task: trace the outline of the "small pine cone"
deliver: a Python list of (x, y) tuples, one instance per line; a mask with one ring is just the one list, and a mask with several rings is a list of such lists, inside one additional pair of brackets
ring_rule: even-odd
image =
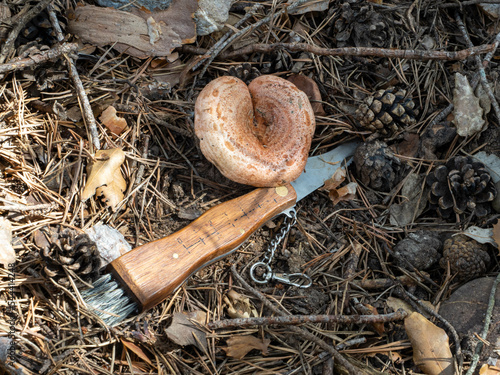
[(452, 273), (456, 273), (460, 280), (465, 280), (479, 277), (485, 273), (490, 260), (490, 258), (486, 250), (487, 246), (479, 243), (476, 241), (464, 235), (457, 235), (445, 241), (443, 248), (443, 256), (440, 261), (440, 266), (446, 270), (449, 262)]
[(236, 66), (231, 66), (228, 71), (229, 75), (236, 77), (240, 79), (246, 83), (247, 85), (254, 79), (261, 75), (260, 71), (249, 63), (243, 63), (243, 64)]
[(361, 126), (375, 133), (376, 132), (385, 137), (391, 137), (405, 128), (416, 123), (416, 116), (419, 112), (415, 109), (415, 102), (410, 98), (405, 98), (406, 94), (405, 90), (395, 89), (394, 87), (384, 90), (379, 90), (373, 95), (366, 98), (364, 103), (360, 105), (355, 114), (356, 119), (360, 122)]
[(99, 277), (102, 264), (95, 242), (92, 241), (87, 234), (78, 234), (74, 231), (65, 229), (59, 233), (56, 233), (52, 236), (50, 246), (45, 247), (40, 254), (45, 263), (43, 270), (47, 276), (53, 278), (64, 286), (69, 284), (64, 267), (74, 272), (78, 277), (86, 282), (91, 282), (95, 280)]
[(491, 203), (497, 195), (495, 186), (490, 175), (483, 164), (470, 157), (456, 156), (449, 159), (445, 165), (441, 165), (435, 168), (427, 177), (427, 183), (430, 187), (429, 196), (429, 201), (431, 209), (436, 209), (440, 216), (446, 219), (452, 217), (453, 212), (459, 215), (466, 213), (479, 217), (483, 217), (489, 214), (491, 210)]
[(331, 31), (337, 43), (338, 47), (342, 47), (354, 44), (357, 47), (386, 47), (390, 46), (391, 42), (390, 28), (388, 22), (388, 18), (375, 11), (369, 6), (359, 6), (355, 4), (350, 5), (350, 2), (344, 2), (340, 8), (339, 16), (335, 21)]
[(387, 144), (378, 140), (361, 144), (356, 150), (354, 156), (354, 161), (357, 174), (362, 183), (377, 191), (390, 191), (399, 181), (400, 172), (404, 169), (401, 162), (388, 147)]

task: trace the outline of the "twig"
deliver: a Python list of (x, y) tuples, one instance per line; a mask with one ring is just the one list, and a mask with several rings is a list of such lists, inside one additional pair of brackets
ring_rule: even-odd
[(214, 322), (210, 322), (207, 327), (210, 329), (219, 329), (231, 327), (242, 327), (268, 325), (297, 325), (305, 323), (327, 323), (356, 324), (368, 324), (389, 322), (403, 319), (409, 314), (401, 309), (393, 313), (377, 315), (305, 315), (275, 316), (233, 319), (222, 320)]
[[(289, 329), (306, 339), (313, 342), (332, 355), (335, 360), (339, 362), (343, 367), (347, 369), (348, 373), (354, 375), (360, 372), (336, 350), (332, 346), (327, 344), (326, 342), (300, 327), (290, 326)], [(256, 296), (264, 305), (275, 313), (282, 316), (286, 316), (286, 314), (273, 305), (268, 299), (257, 290), (248, 284), (237, 271), (235, 265), (231, 265), (231, 270), (233, 275), (243, 286), (246, 289)]]
[[(235, 32), (231, 28), (227, 33), (214, 44), (206, 53), (207, 57), (202, 59), (195, 64), (192, 68), (193, 72), (195, 70), (209, 58), (208, 56), (214, 56), (215, 51)], [(254, 4), (251, 9), (247, 11), (243, 18), (238, 21), (233, 27), (238, 28), (260, 9), (264, 6), (261, 4)]]
[(475, 350), (471, 364), (466, 374), (467, 375), (472, 375), (478, 363), (480, 354), (483, 346), (483, 341), (481, 340), (486, 340), (487, 335), (490, 327), (493, 310), (495, 306), (496, 292), (498, 285), (500, 281), (500, 273), (499, 273), (493, 283), (490, 293), (488, 307), (486, 313), (484, 326), (481, 335), (481, 339), (478, 343)]
[(17, 20), (7, 39), (3, 45), (0, 52), (0, 64), (3, 64), (5, 61), (13, 51), (15, 47), (15, 41), (21, 31), (29, 21), (35, 17), (44, 9), (49, 5), (52, 0), (42, 0)]
[(45, 204), (29, 205), (13, 204), (4, 206), (0, 206), (0, 210), (3, 211), (22, 211), (20, 212), (29, 211), (34, 211), (38, 210), (43, 211), (50, 210), (56, 207), (56, 205), (53, 201), (52, 203)]
[[(388, 49), (384, 48), (364, 47), (325, 48), (303, 43), (285, 43), (263, 44), (259, 44), (250, 45), (237, 50), (219, 55), (220, 60), (229, 60), (243, 55), (257, 52), (268, 53), (278, 50), (286, 50), (290, 52), (308, 52), (316, 55), (325, 56), (358, 56), (396, 58), (400, 58), (414, 60), (443, 60), (448, 61), (459, 60), (463, 60), (471, 56), (490, 52), (495, 48), (495, 44), (487, 44), (457, 51), (438, 51), (416, 50)], [(196, 54), (205, 54), (206, 50), (188, 45), (184, 45), (181, 51)]]
[[(79, 75), (73, 58), (68, 53), (63, 55), (66, 59), (70, 75), (74, 83), (77, 94), (83, 110), (83, 114), (91, 137), (91, 142), (96, 150), (100, 150), (100, 145), (99, 136), (96, 123), (90, 103)], [(58, 41), (61, 42), (64, 40), (64, 36), (61, 31), (61, 29), (54, 10), (51, 5), (48, 9), (50, 20), (55, 30)]]
[(227, 41), (216, 48), (212, 52), (199, 76), (201, 78), (203, 76), (211, 62), (215, 59), (220, 52), (229, 45), (237, 38), (246, 33), (254, 30), (261, 26), (262, 24), (266, 23), (272, 19), (280, 16), (286, 12), (294, 9), (310, 0), (296, 0), (295, 2), (287, 7), (285, 7), (276, 13), (272, 13), (255, 23), (244, 28), (227, 39)]
[(54, 47), (50, 49), (25, 58), (16, 58), (11, 60), (7, 63), (0, 65), (0, 74), (12, 71), (20, 70), (25, 69), (44, 62), (61, 57), (61, 55), (75, 52), (78, 48), (78, 43), (63, 43)]
[[(494, 109), (498, 121), (500, 121), (500, 107), (491, 89), (491, 87), (487, 79), (485, 71), (484, 66), (479, 56), (474, 56), (479, 72), (479, 76), (481, 83), (491, 102), (491, 104)], [(473, 44), (462, 20), (458, 13), (455, 16), (456, 21), (461, 32), (469, 48), (473, 47)]]

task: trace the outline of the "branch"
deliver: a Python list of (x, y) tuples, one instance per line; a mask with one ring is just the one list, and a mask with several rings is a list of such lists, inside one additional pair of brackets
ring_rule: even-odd
[(264, 53), (269, 53), (276, 50), (284, 49), (290, 52), (308, 52), (316, 55), (327, 56), (368, 56), (392, 58), (400, 58), (414, 60), (463, 60), (471, 56), (489, 52), (494, 48), (494, 44), (488, 44), (457, 51), (438, 51), (416, 50), (387, 49), (383, 48), (363, 47), (325, 48), (303, 43), (277, 43), (273, 44), (253, 44), (231, 52), (221, 54), (219, 57), (222, 60), (232, 59), (245, 54), (249, 54), (257, 52)]
[(306, 323), (327, 323), (356, 324), (368, 324), (389, 322), (403, 319), (409, 314), (401, 309), (393, 313), (377, 315), (302, 315), (276, 316), (249, 318), (230, 319), (213, 322), (208, 323), (208, 328), (212, 330), (233, 327), (243, 327), (269, 325), (296, 325)]
[(41, 52), (25, 58), (15, 58), (4, 64), (0, 64), (0, 74), (12, 71), (20, 70), (28, 68), (60, 57), (64, 54), (69, 54), (75, 52), (78, 48), (78, 43), (63, 43), (45, 51), (41, 51)]

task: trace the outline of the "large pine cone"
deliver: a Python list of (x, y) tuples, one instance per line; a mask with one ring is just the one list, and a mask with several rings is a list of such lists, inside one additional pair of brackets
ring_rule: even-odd
[(388, 192), (399, 182), (401, 173), (403, 169), (401, 162), (388, 147), (386, 143), (378, 140), (361, 144), (356, 150), (354, 156), (354, 162), (358, 178), (360, 178), (361, 182), (366, 185), (377, 191), (381, 191)]
[(429, 201), (432, 208), (436, 209), (443, 218), (450, 218), (454, 212), (459, 215), (466, 213), (479, 217), (483, 217), (490, 213), (491, 209), (491, 203), (497, 194), (495, 186), (490, 175), (482, 163), (475, 161), (472, 157), (456, 156), (448, 160), (446, 164), (437, 167), (427, 176), (427, 183), (431, 188), (429, 195)]
[(391, 137), (405, 128), (416, 123), (416, 116), (419, 112), (415, 109), (415, 102), (410, 98), (406, 98), (406, 91), (392, 87), (385, 90), (379, 90), (373, 95), (366, 98), (364, 103), (360, 105), (355, 114), (356, 119), (360, 122), (361, 126), (373, 132), (376, 132), (385, 137)]
[(87, 234), (77, 234), (72, 230), (66, 229), (58, 233), (52, 233), (50, 240), (50, 245), (44, 248), (40, 254), (45, 263), (43, 270), (47, 276), (54, 279), (63, 285), (68, 285), (69, 281), (64, 268), (73, 271), (75, 275), (84, 281), (90, 283), (99, 277), (102, 264), (95, 242), (92, 241)]
[(440, 266), (446, 269), (449, 262), (451, 272), (457, 274), (458, 279), (465, 280), (475, 278), (481, 276), (486, 272), (490, 259), (490, 258), (486, 250), (487, 245), (483, 245), (472, 239), (464, 235), (457, 235), (445, 241), (443, 248), (443, 256), (440, 261)]

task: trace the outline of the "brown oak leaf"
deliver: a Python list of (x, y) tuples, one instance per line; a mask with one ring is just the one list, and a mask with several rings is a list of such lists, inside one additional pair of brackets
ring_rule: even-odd
[(204, 325), (206, 321), (206, 313), (202, 311), (194, 311), (185, 313), (181, 312), (177, 312), (173, 314), (171, 325), (165, 329), (165, 333), (167, 334), (168, 338), (177, 344), (182, 346), (193, 345), (206, 352), (208, 348), (205, 332), (200, 327), (200, 325)]
[(95, 155), (95, 161), (90, 167), (90, 173), (88, 177), (87, 182), (82, 192), (81, 197), (82, 201), (85, 201), (95, 194), (99, 196), (103, 196), (103, 201), (114, 210), (120, 201), (123, 199), (125, 190), (127, 186), (119, 167), (123, 164), (125, 158), (125, 154), (121, 149), (117, 149), (101, 150), (97, 151)]
[(254, 349), (260, 350), (264, 356), (268, 354), (268, 347), (270, 343), (270, 339), (260, 339), (251, 335), (247, 335), (243, 336), (234, 336), (227, 340), (227, 347), (221, 347), (226, 353), (227, 356), (232, 357), (237, 359), (241, 359), (249, 352)]

